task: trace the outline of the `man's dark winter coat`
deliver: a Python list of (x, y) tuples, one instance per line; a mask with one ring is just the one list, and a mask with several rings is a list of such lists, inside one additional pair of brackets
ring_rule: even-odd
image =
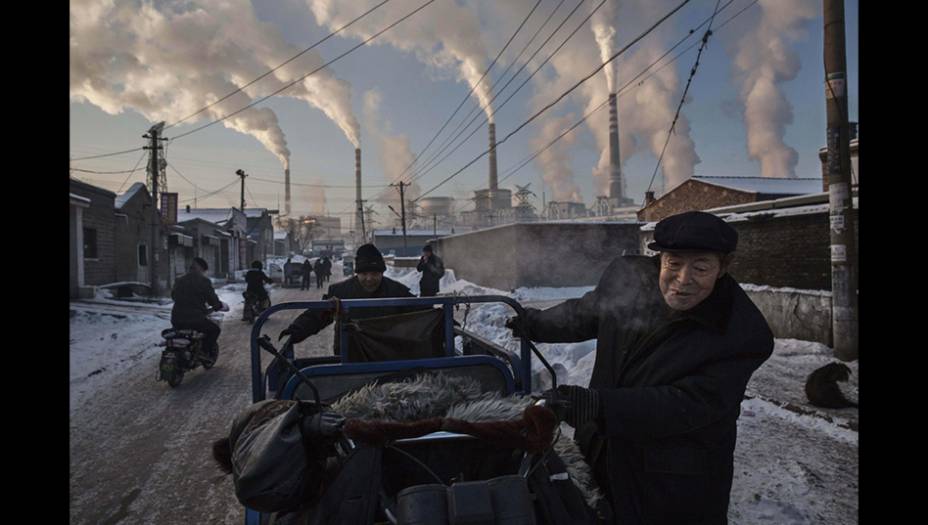
[(433, 296), (437, 294), (439, 290), (439, 281), (443, 276), (445, 271), (443, 261), (437, 255), (431, 254), (424, 260), (420, 259), (416, 270), (422, 272), (420, 280), (420, 295), (424, 297), (427, 296)]
[(261, 299), (267, 297), (267, 292), (264, 287), (264, 283), (272, 283), (271, 279), (262, 271), (257, 269), (252, 269), (245, 273), (245, 280), (247, 284), (246, 293), (253, 295)]
[[(330, 286), (327, 293), (321, 298), (324, 300), (336, 297), (340, 299), (395, 298), (403, 297), (415, 297), (406, 286), (387, 277), (383, 277), (380, 286), (373, 292), (368, 292), (362, 288), (356, 276)], [(317, 333), (334, 321), (331, 311), (306, 310), (292, 322), (288, 328), (291, 332), (291, 343), (298, 343), (310, 336)], [(352, 311), (350, 316), (354, 319), (360, 319), (398, 314), (410, 311), (410, 307), (382, 307), (380, 308), (360, 308)], [(336, 353), (339, 346), (335, 345)]]
[(220, 308), (222, 304), (214, 290), (211, 281), (205, 276), (189, 272), (176, 280), (172, 291), (172, 298), (174, 302), (171, 315), (171, 324), (197, 323), (207, 318), (209, 311), (207, 304), (216, 309)]
[(579, 440), (593, 462), (599, 478), (607, 477), (617, 523), (629, 524), (726, 523), (732, 478), (737, 419), (746, 386), (753, 372), (772, 354), (773, 336), (763, 316), (731, 276), (723, 275), (708, 298), (689, 311), (675, 312), (665, 305), (658, 286), (659, 257), (628, 256), (617, 258), (606, 270), (596, 288), (582, 297), (544, 311), (528, 309), (524, 326), (532, 339), (543, 342), (571, 342), (597, 338), (597, 354), (590, 386), (601, 394), (601, 418), (576, 432)]

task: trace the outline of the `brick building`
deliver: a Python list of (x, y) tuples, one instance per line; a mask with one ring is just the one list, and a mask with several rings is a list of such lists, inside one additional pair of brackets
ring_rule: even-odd
[(269, 256), (274, 254), (274, 241), (273, 222), (271, 218), (271, 214), (277, 211), (264, 208), (245, 209), (246, 223), (246, 237), (248, 240), (248, 249), (245, 261), (247, 267), (251, 261), (258, 260), (264, 261)]
[[(829, 212), (828, 193), (820, 193), (806, 196), (780, 199), (751, 205), (724, 207), (708, 211), (725, 219), (739, 234), (738, 246), (730, 271), (739, 282), (783, 288), (793, 288), (807, 290), (831, 290)], [(641, 243), (643, 253), (652, 253), (644, 247), (653, 239), (653, 232), (656, 221), (641, 226)], [(855, 195), (853, 212), (856, 240), (859, 236), (857, 200)], [(858, 258), (856, 253), (853, 260), (856, 267)]]
[[(213, 246), (212, 242), (215, 238), (215, 245), (218, 249), (216, 271), (212, 272), (212, 262), (202, 255), (198, 255), (208, 261), (212, 275), (219, 277), (232, 277), (235, 271), (244, 270), (247, 266), (247, 219), (245, 214), (237, 208), (188, 208), (178, 211), (177, 223), (183, 226), (193, 225), (195, 233), (204, 239), (207, 244), (197, 245), (195, 236), (195, 247), (204, 247)], [(193, 223), (198, 220), (208, 224)]]
[(764, 201), (787, 197), (821, 192), (822, 180), (815, 178), (792, 178), (732, 177), (708, 177), (694, 176), (655, 200), (651, 192), (647, 195), (645, 205), (637, 214), (638, 220), (645, 222), (656, 221), (682, 212)]
[[(70, 183), (70, 190), (72, 205), (72, 244), (80, 247), (79, 251), (80, 263), (74, 262), (75, 271), (79, 265), (83, 274), (83, 283), (72, 283), (72, 290), (76, 293), (76, 286), (108, 284), (116, 280), (114, 241), (115, 218), (114, 211), (115, 193), (71, 178)], [(74, 206), (80, 207), (80, 232), (77, 231), (78, 225), (74, 223), (78, 213)]]

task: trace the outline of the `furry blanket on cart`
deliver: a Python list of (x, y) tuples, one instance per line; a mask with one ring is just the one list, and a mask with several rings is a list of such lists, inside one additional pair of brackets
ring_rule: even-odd
[(551, 433), (557, 423), (549, 409), (533, 406), (533, 398), (503, 396), (497, 392), (483, 392), (480, 385), (476, 380), (437, 373), (419, 375), (406, 381), (367, 385), (341, 399), (332, 405), (332, 410), (346, 417), (347, 421), (343, 430), (349, 437), (373, 444), (442, 430), (471, 434), (499, 445), (523, 448), (533, 453), (546, 448), (553, 438), (553, 451), (564, 461), (571, 479), (590, 507), (595, 507), (602, 495), (593, 478), (591, 470), (575, 442), (557, 428), (556, 433)]
[[(356, 441), (377, 446), (399, 439), (418, 436), (440, 430), (471, 434), (501, 447), (519, 448), (532, 452), (540, 452), (548, 448), (553, 441), (553, 450), (564, 463), (571, 480), (591, 508), (595, 508), (602, 495), (593, 478), (591, 470), (573, 439), (565, 436), (554, 415), (549, 409), (535, 405), (531, 397), (504, 396), (497, 392), (483, 392), (479, 383), (472, 378), (451, 376), (440, 373), (420, 374), (404, 381), (367, 385), (344, 396), (328, 409), (347, 418), (342, 431), (348, 437)], [(250, 433), (249, 429), (273, 424), (274, 419), (285, 418), (296, 401), (268, 400), (251, 406), (236, 418), (230, 436), (214, 443), (213, 455), (224, 471), (233, 472), (232, 460), (241, 435)]]

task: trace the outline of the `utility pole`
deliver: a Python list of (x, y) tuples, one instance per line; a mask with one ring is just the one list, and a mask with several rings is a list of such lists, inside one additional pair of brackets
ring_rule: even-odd
[(849, 362), (858, 358), (858, 322), (857, 273), (853, 263), (856, 252), (854, 220), (852, 213), (852, 194), (850, 188), (850, 164), (845, 41), (844, 0), (824, 0), (824, 61), (826, 81), (825, 91), (827, 114), (827, 176), (829, 193), (830, 245), (831, 250), (833, 346), (836, 358)]
[(162, 121), (151, 127), (143, 137), (150, 139), (150, 145), (144, 148), (150, 150), (150, 156), (148, 168), (151, 184), (152, 209), (151, 220), (151, 236), (149, 248), (149, 260), (150, 290), (151, 296), (155, 297), (159, 295), (159, 286), (157, 276), (157, 250), (159, 238), (159, 229), (161, 222), (158, 206), (158, 188), (160, 165), (158, 152), (163, 147), (159, 145), (159, 136), (166, 122)]
[(242, 169), (238, 169), (235, 173), (241, 178), (241, 184), (240, 209), (244, 214), (245, 206), (245, 179), (247, 175)]
[(405, 210), (405, 202), (404, 191), (405, 187), (409, 185), (405, 183), (402, 180), (398, 183), (394, 183), (389, 186), (399, 187), (401, 203), (401, 222), (403, 235), (404, 253), (405, 255), (405, 250), (408, 248), (407, 243), (406, 227)]

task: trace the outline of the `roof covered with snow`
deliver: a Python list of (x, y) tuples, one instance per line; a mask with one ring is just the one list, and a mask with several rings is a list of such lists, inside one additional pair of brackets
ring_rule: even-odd
[(288, 232), (279, 232), (275, 231), (274, 234), (274, 240), (282, 240), (287, 238), (288, 234)]
[[(439, 229), (437, 231), (430, 229), (406, 229), (406, 236), (428, 236), (432, 237), (449, 235), (451, 230)], [(399, 227), (395, 231), (392, 229), (377, 229), (373, 231), (373, 235), (381, 237), (403, 236), (403, 231)]]
[(122, 208), (126, 203), (130, 200), (141, 190), (146, 189), (146, 185), (140, 182), (135, 182), (125, 193), (116, 196), (115, 201), (115, 207), (118, 209)]
[(812, 193), (822, 192), (823, 182), (822, 178), (783, 178), (761, 177), (728, 177), (692, 176), (693, 180), (721, 187), (747, 192), (763, 194), (800, 195)]
[(247, 218), (259, 218), (266, 213), (267, 213), (268, 209), (266, 208), (245, 208), (244, 212)]
[(189, 212), (184, 209), (179, 209), (178, 212), (177, 222), (183, 222), (195, 219), (200, 219), (217, 224), (227, 221), (232, 217), (232, 208), (192, 208)]

